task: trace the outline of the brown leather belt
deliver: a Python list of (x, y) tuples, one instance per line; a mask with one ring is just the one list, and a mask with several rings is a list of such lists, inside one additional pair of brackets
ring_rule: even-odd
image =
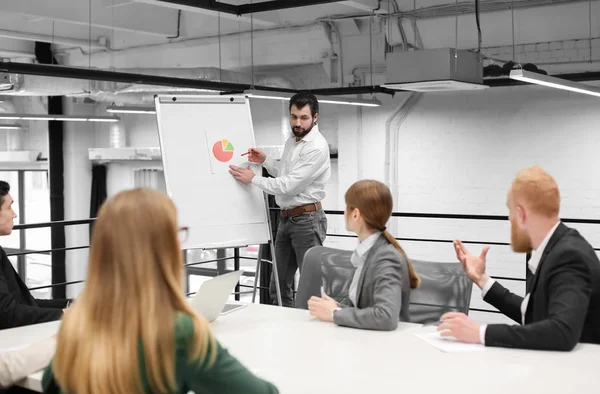
[(292, 217), (300, 215), (305, 213), (317, 211), (323, 208), (322, 207), (321, 201), (317, 203), (309, 204), (289, 209), (284, 209), (281, 213), (282, 217)]

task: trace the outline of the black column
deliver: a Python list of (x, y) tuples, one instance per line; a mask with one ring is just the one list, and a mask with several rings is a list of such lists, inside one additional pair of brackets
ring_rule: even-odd
[[(48, 130), (49, 158), (50, 213), (51, 221), (64, 221), (64, 177), (63, 132), (63, 122), (59, 121), (49, 121)], [(66, 282), (65, 251), (56, 251), (52, 253), (52, 284), (62, 283)], [(47, 43), (36, 42), (35, 47), (35, 52), (38, 62), (42, 64), (58, 64), (53, 56), (51, 44)], [(65, 248), (66, 246), (64, 226), (53, 226), (51, 229), (51, 248), (56, 249)], [(55, 114), (60, 115), (64, 113), (63, 109), (62, 96), (48, 96), (48, 114)], [(52, 295), (54, 299), (62, 299), (66, 298), (66, 286), (53, 287)]]
[[(107, 198), (107, 168), (105, 164), (94, 164), (92, 167), (92, 180), (91, 189), (90, 212), (90, 218), (96, 218), (99, 210), (102, 205)], [(93, 223), (90, 223), (89, 227), (90, 237), (90, 241), (93, 228)]]

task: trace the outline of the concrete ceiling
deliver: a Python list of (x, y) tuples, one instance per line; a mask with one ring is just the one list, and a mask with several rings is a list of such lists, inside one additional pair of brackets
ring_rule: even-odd
[[(178, 33), (178, 13), (181, 8), (179, 39), (203, 37), (247, 31), (251, 28), (257, 30), (282, 26), (306, 24), (320, 18), (326, 18), (333, 15), (349, 15), (368, 12), (377, 6), (379, 0), (356, 0), (277, 11), (239, 16), (190, 7), (183, 7), (156, 0), (54, 0), (50, 1), (28, 0), (1, 0), (0, 5), (0, 29), (20, 33), (29, 33), (96, 41), (101, 37), (107, 38), (112, 48), (119, 48), (165, 42), (175, 39)], [(245, 4), (247, 0), (228, 0), (232, 5)]]

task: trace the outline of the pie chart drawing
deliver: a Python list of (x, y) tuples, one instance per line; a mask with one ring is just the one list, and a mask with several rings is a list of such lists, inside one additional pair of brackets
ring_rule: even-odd
[(222, 162), (226, 162), (230, 161), (233, 157), (234, 153), (234, 148), (232, 144), (228, 140), (225, 139), (218, 141), (213, 145), (212, 152), (214, 156), (218, 161)]

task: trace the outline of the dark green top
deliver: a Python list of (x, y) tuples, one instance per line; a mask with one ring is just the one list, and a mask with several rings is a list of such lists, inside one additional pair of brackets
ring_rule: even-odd
[[(277, 388), (272, 384), (255, 376), (217, 342), (217, 352), (215, 363), (210, 367), (203, 362), (190, 362), (188, 356), (188, 348), (194, 336), (194, 328), (192, 318), (188, 315), (182, 315), (176, 321), (175, 327), (176, 349), (176, 378), (177, 390), (169, 394), (187, 394), (190, 390), (197, 394), (235, 394), (239, 393), (250, 394), (278, 394)], [(50, 364), (43, 373), (42, 386), (44, 393), (62, 394), (63, 392), (56, 382)], [(140, 368), (143, 387), (145, 393), (152, 394), (145, 370), (142, 350), (140, 354)]]

